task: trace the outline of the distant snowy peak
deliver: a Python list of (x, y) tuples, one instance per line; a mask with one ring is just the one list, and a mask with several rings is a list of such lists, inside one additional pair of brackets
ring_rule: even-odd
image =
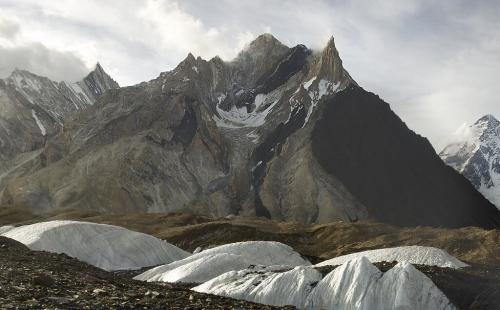
[(500, 209), (500, 121), (492, 115), (486, 115), (478, 119), (472, 126), (462, 125), (454, 134), (453, 142), (446, 146), (440, 153), (441, 158), (449, 165), (465, 176), (481, 193)]

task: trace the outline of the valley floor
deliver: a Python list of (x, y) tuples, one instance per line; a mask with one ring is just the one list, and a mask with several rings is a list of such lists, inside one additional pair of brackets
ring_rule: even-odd
[[(61, 210), (37, 215), (22, 209), (0, 207), (0, 225), (19, 225), (51, 220), (68, 219), (117, 225), (156, 236), (188, 251), (193, 251), (198, 248), (205, 249), (218, 245), (241, 241), (260, 240), (278, 241), (287, 244), (314, 263), (342, 255), (372, 249), (409, 245), (420, 245), (440, 248), (472, 266), (459, 270), (416, 265), (418, 269), (431, 279), (459, 309), (499, 309), (500, 302), (500, 231), (476, 228), (446, 229), (423, 227), (406, 228), (371, 222), (313, 224), (309, 225), (293, 222), (280, 222), (259, 218), (232, 217), (216, 219), (184, 213), (107, 215), (71, 210)], [(134, 281), (132, 273), (106, 272), (66, 256), (28, 250), (25, 246), (9, 239), (0, 237), (0, 303), (3, 308), (60, 308), (65, 309), (133, 308), (137, 307), (179, 309), (271, 309), (272, 307), (192, 292), (187, 286)], [(393, 262), (376, 264), (381, 271), (389, 270)], [(319, 267), (325, 275), (333, 267)]]
[(322, 224), (306, 224), (295, 222), (280, 222), (262, 218), (240, 217), (213, 218), (185, 213), (160, 213), (102, 214), (77, 210), (56, 210), (41, 214), (33, 214), (29, 209), (0, 206), (0, 225), (25, 225), (43, 221), (60, 220), (75, 220), (114, 225), (155, 236), (188, 251), (194, 251), (197, 247), (206, 248), (234, 242), (258, 240), (275, 241), (281, 242), (290, 246), (314, 263), (342, 255), (374, 249), (410, 245), (428, 246), (443, 249), (463, 262), (500, 266), (500, 230), (487, 230), (475, 227), (468, 227), (457, 229), (450, 229), (427, 227), (400, 227), (376, 222), (362, 221), (353, 223), (340, 221)]

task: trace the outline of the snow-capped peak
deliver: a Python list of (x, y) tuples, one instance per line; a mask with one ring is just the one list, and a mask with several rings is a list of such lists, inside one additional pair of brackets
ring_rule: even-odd
[(487, 114), (477, 120), (475, 124), (484, 123), (492, 124), (496, 125), (500, 125), (500, 121), (492, 115), (491, 114)]
[(440, 154), (441, 158), (449, 165), (461, 173), (487, 198), (498, 207), (500, 207), (500, 122), (492, 115), (485, 115), (479, 119), (472, 125), (463, 124), (453, 135), (452, 142), (443, 149)]

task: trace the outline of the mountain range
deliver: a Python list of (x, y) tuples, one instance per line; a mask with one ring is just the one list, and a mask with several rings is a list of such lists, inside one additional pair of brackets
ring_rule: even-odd
[(71, 208), (111, 213), (187, 211), (214, 216), (239, 215), (257, 215), (279, 220), (293, 220), (310, 223), (323, 223), (338, 219), (353, 221), (368, 219), (404, 226), (420, 225), (453, 227), (472, 226), (491, 228), (500, 227), (500, 212), (461, 175), (443, 162), (426, 139), (411, 131), (383, 100), (359, 86), (345, 69), (332, 37), (322, 51), (313, 51), (302, 45), (288, 48), (271, 35), (265, 34), (255, 39), (230, 62), (216, 56), (208, 61), (190, 54), (175, 68), (150, 81), (122, 88), (107, 75), (100, 65), (82, 81), (74, 84), (64, 82), (58, 83), (18, 70), (0, 83), (0, 135), (2, 163), (0, 167), (0, 204), (30, 208), (38, 212), (62, 208)]

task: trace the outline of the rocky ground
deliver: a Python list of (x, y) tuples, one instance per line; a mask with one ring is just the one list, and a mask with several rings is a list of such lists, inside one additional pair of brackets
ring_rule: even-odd
[(279, 309), (274, 307), (193, 292), (187, 288), (179, 285), (148, 283), (132, 280), (130, 273), (111, 273), (91, 266), (65, 255), (55, 254), (30, 250), (22, 244), (9, 238), (0, 237), (0, 309), (7, 309)]

